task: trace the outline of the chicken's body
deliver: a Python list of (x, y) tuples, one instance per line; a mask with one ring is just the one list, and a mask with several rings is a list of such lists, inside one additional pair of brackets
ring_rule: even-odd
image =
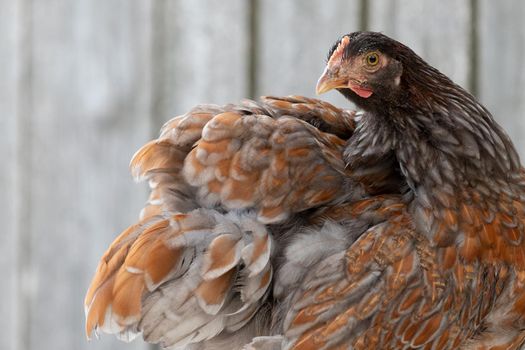
[[(376, 33), (354, 33), (344, 37), (331, 52), (327, 69), (317, 89), (337, 88), (365, 111), (360, 116), (320, 101), (301, 97), (273, 98), (222, 107), (202, 106), (167, 123), (159, 139), (144, 146), (135, 156), (131, 166), (135, 177), (149, 179), (152, 193), (139, 223), (122, 233), (103, 257), (86, 299), (88, 333), (97, 328), (126, 337), (141, 331), (146, 341), (193, 348), (326, 349), (519, 349), (525, 338), (525, 173), (510, 141), (488, 113), (474, 98), (422, 61), (404, 46)], [(370, 69), (354, 68), (363, 54)], [(429, 81), (439, 85), (430, 90), (423, 84)]]

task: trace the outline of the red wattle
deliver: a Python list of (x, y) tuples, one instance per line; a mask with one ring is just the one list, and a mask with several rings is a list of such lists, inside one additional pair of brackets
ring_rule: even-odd
[(349, 85), (349, 88), (353, 91), (359, 96), (363, 98), (369, 98), (373, 93), (373, 91), (369, 89), (361, 87), (357, 85)]

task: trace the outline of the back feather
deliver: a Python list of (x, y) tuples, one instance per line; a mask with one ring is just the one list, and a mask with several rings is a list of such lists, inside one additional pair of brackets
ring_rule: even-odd
[(148, 180), (151, 194), (138, 223), (125, 230), (110, 247), (101, 260), (85, 299), (87, 336), (94, 330), (118, 334), (122, 339), (130, 340), (141, 332), (146, 341), (160, 343), (165, 347), (182, 346), (210, 339), (223, 332), (233, 332), (247, 324), (265, 302), (274, 271), (271, 261), (275, 254), (272, 237), (264, 223), (283, 223), (297, 213), (339, 201), (344, 192), (346, 178), (342, 150), (354, 127), (354, 114), (334, 107), (321, 101), (294, 96), (287, 98), (263, 98), (262, 102), (245, 101), (241, 104), (224, 106), (202, 105), (164, 124), (159, 138), (146, 144), (136, 153), (131, 162), (132, 175), (138, 180)]

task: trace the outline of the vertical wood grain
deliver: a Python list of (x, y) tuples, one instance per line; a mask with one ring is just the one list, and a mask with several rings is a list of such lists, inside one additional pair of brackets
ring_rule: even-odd
[[(359, 17), (359, 0), (318, 1), (314, 0), (262, 0), (259, 5), (259, 21), (260, 25), (258, 42), (259, 62), (257, 69), (257, 78), (259, 85), (256, 91), (257, 95), (287, 95), (296, 94), (308, 96), (315, 96), (315, 88), (316, 82), (324, 67), (327, 53), (334, 42), (342, 35), (357, 30), (360, 22)], [(349, 107), (349, 103), (336, 92), (331, 92), (321, 97), (343, 107)]]
[(18, 290), (17, 250), (18, 242), (16, 234), (17, 219), (16, 214), (16, 209), (19, 203), (16, 191), (17, 186), (16, 177), (18, 164), (17, 159), (17, 99), (19, 71), (18, 59), (19, 49), (18, 38), (19, 19), (18, 12), (18, 3), (7, 0), (1, 0), (0, 5), (0, 77), (0, 114), (0, 156), (3, 166), (0, 172), (0, 221), (2, 225), (2, 233), (0, 233), (0, 273), (2, 277), (0, 292), (0, 349), (16, 349), (17, 345), (18, 305), (19, 305)]
[(479, 69), (480, 99), (509, 134), (517, 147), (523, 160), (525, 156), (525, 68), (524, 64), (525, 50), (525, 27), (523, 21), (525, 14), (525, 2), (518, 0), (506, 0), (498, 1), (482, 0), (479, 6), (479, 44), (480, 54)]
[(437, 68), (462, 87), (469, 88), (470, 56), (470, 2), (453, 0), (372, 0), (369, 9), (369, 30), (380, 31), (404, 43), (425, 59), (429, 63)]
[(33, 288), (30, 297), (30, 318), (27, 327), (27, 349), (146, 349), (147, 345), (139, 341), (132, 345), (123, 343), (110, 336), (89, 343), (85, 340), (83, 297), (99, 258), (119, 232), (135, 221), (145, 197), (144, 185), (133, 185), (128, 169), (128, 162), (134, 151), (149, 138), (151, 21), (150, 3), (140, 0), (96, 1), (32, 1), (32, 22), (32, 82), (28, 129), (24, 131), (31, 147), (26, 185), (30, 194), (30, 211), (19, 213), (27, 219), (27, 228), (31, 244)]
[(248, 0), (232, 0), (225, 2), (210, 0), (159, 0), (155, 2), (153, 66), (154, 72), (153, 115), (155, 119), (155, 134), (160, 125), (177, 114), (184, 113), (197, 104), (208, 103), (222, 104), (236, 102), (248, 95), (248, 53), (249, 45)]

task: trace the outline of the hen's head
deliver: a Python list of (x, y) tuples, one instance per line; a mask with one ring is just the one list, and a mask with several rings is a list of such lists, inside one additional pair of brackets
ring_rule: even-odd
[(380, 33), (374, 32), (355, 32), (343, 36), (331, 49), (329, 53), (326, 68), (318, 82), (316, 90), (318, 94), (331, 90), (336, 89), (361, 108), (371, 110), (409, 106), (416, 107), (421, 100), (422, 95), (431, 95), (436, 86), (443, 85), (453, 85), (449, 79), (427, 64), (408, 47)]

